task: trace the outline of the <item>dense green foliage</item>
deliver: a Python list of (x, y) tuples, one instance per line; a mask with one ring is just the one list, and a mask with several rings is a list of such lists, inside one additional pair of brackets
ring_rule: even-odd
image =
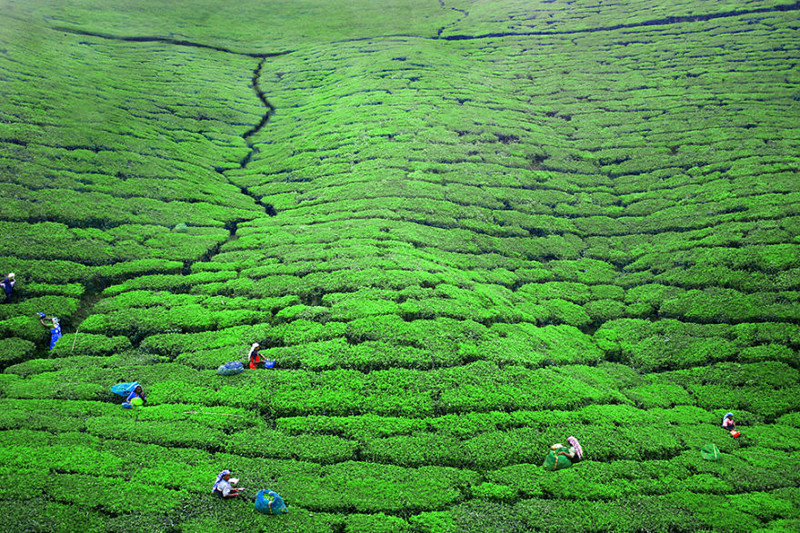
[[(471, 0), (364, 2), (191, 0), (186, 2), (0, 1), (0, 273), (17, 272), (13, 298), (0, 309), (0, 508), (13, 518), (4, 531), (306, 531), (311, 532), (658, 531), (797, 531), (800, 526), (800, 172), (798, 4), (785, 0), (634, 2)], [(291, 509), (288, 516), (268, 517), (254, 512), (251, 500), (219, 501), (209, 494), (215, 474), (230, 467), (250, 497), (261, 487), (279, 491)], [(541, 466), (548, 446), (573, 434), (581, 440), (587, 459), (566, 470), (547, 472)], [(253, 341), (278, 367), (223, 377), (215, 373), (222, 363), (244, 360)], [(145, 408), (124, 410), (108, 387), (137, 379), (149, 395)], [(37, 312), (60, 317), (64, 335), (52, 351)], [(725, 411), (734, 411), (742, 436), (735, 440), (718, 425)], [(720, 461), (703, 461), (698, 450), (708, 443), (720, 448)]]

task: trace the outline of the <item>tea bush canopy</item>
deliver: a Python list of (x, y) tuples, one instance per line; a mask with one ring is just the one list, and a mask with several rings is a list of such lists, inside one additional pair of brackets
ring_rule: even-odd
[[(238, 531), (346, 532), (620, 531), (792, 531), (800, 529), (800, 161), (798, 41), (799, 4), (790, 0), (597, 2), (549, 0), (254, 1), (0, 1), (0, 272), (17, 274), (13, 295), (0, 306), (0, 503), (7, 531), (214, 531), (229, 523)], [(541, 468), (551, 444), (578, 437), (585, 457), (567, 469)], [(225, 502), (209, 496), (210, 483), (222, 469), (234, 469), (248, 498)], [(252, 497), (266, 488), (280, 494), (292, 512), (271, 518), (254, 511)], [(140, 382), (148, 404), (125, 411), (109, 388)], [(217, 375), (227, 364), (238, 368), (255, 342), (274, 367)], [(52, 348), (36, 313), (59, 317), (64, 335)], [(735, 413), (739, 439), (718, 426), (727, 411)]]

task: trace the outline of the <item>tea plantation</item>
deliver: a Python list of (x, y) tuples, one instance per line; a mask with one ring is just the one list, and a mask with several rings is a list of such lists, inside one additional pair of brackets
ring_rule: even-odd
[[(223, 2), (212, 0), (0, 0), (0, 272), (17, 274), (11, 301), (0, 305), (0, 506), (8, 532), (623, 532), (800, 532), (800, 3), (790, 0), (678, 1), (522, 0), (283, 0)], [(549, 445), (578, 437), (586, 457), (570, 469), (551, 472), (541, 467)], [(277, 367), (217, 376), (221, 364), (245, 360), (254, 341)], [(273, 489), (290, 505), (288, 516), (256, 513), (251, 499), (259, 489)], [(109, 387), (134, 380), (144, 385), (148, 405), (124, 410)], [(222, 501), (210, 494), (215, 476), (230, 468), (247, 497)], [(64, 335), (52, 349), (38, 312), (59, 317)], [(727, 411), (734, 412), (740, 438), (719, 427)], [(720, 461), (703, 461), (699, 449), (709, 443), (720, 448)]]

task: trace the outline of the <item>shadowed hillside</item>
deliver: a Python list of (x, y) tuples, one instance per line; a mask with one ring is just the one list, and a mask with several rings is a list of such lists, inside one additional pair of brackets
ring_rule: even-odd
[[(800, 528), (800, 357), (800, 49), (800, 4), (787, 1), (697, 2), (481, 1), (303, 2), (130, 2), (0, 0), (0, 270), (18, 274), (12, 301), (0, 306), (1, 507), (15, 518), (10, 531), (413, 531), (789, 531)], [(262, 517), (245, 501), (219, 501), (209, 494), (217, 472), (232, 468), (251, 498), (261, 487), (279, 491), (292, 510), (286, 517)], [(567, 471), (547, 472), (541, 466), (549, 444), (578, 436), (587, 458)], [(245, 359), (253, 341), (277, 367), (223, 377), (215, 372), (225, 362)], [(125, 411), (109, 386), (139, 380), (148, 394), (147, 407)], [(53, 348), (36, 312), (59, 316), (65, 334)], [(733, 410), (743, 436), (735, 440), (718, 425)], [(720, 462), (704, 462), (698, 450), (707, 443), (720, 447)]]

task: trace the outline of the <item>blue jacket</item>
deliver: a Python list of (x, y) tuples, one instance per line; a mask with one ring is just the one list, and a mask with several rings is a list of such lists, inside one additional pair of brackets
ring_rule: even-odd
[(129, 402), (138, 397), (142, 399), (144, 401), (146, 401), (146, 397), (145, 394), (140, 395), (134, 391), (133, 391), (127, 396), (126, 401)]
[(0, 282), (3, 286), (6, 294), (11, 294), (13, 290), (13, 284), (9, 278), (5, 278), (2, 282)]
[(62, 336), (61, 326), (57, 323), (54, 328), (50, 329), (51, 335), (51, 339), (50, 350), (53, 350), (55, 344)]

